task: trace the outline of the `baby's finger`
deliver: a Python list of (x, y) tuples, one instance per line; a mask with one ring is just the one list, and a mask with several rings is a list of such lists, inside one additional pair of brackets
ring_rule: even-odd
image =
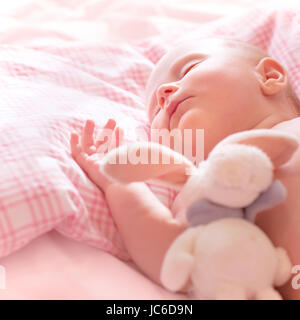
[(79, 150), (79, 138), (77, 134), (78, 133), (71, 133), (70, 141), (71, 151), (72, 156), (76, 156), (78, 154)]
[(123, 130), (121, 128), (117, 127), (114, 131), (111, 141), (110, 146), (109, 144), (109, 148), (108, 152), (109, 151), (117, 147), (121, 144), (121, 140), (123, 137)]
[(114, 119), (110, 118), (107, 122), (104, 127), (104, 129), (114, 129), (116, 125), (116, 121)]
[[(96, 144), (96, 148), (97, 148), (106, 141), (109, 141), (112, 135), (113, 131), (114, 130), (116, 125), (116, 121), (113, 119), (108, 119), (107, 123), (105, 125), (101, 131), (100, 132), (97, 138)], [(107, 138), (109, 139), (104, 139)]]
[(122, 144), (124, 135), (124, 130), (122, 128), (118, 127), (117, 127), (115, 131), (116, 141), (116, 147), (118, 147)]
[[(116, 125), (116, 121), (113, 119), (109, 119), (106, 124), (100, 132), (100, 133), (97, 138), (97, 140), (95, 144), (96, 148), (97, 148), (105, 142), (109, 143), (113, 133), (113, 131)], [(108, 139), (105, 139), (106, 138)]]
[(82, 147), (83, 151), (90, 155), (91, 152), (90, 147), (94, 145), (94, 140), (93, 136), (95, 124), (94, 121), (90, 120), (87, 120), (84, 127), (81, 142)]

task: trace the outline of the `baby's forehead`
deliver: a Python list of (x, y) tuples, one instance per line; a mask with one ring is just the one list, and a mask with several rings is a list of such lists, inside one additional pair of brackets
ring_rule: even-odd
[(178, 43), (165, 54), (156, 66), (156, 68), (160, 67), (163, 63), (166, 66), (170, 65), (170, 63), (186, 55), (193, 53), (197, 53), (205, 55), (219, 50), (226, 49), (226, 44), (225, 40), (221, 39), (210, 38), (208, 39), (193, 40), (188, 40), (182, 41)]
[(206, 38), (202, 39), (196, 40), (191, 40), (181, 41), (167, 52), (158, 63), (155, 67), (156, 70), (163, 66), (166, 67), (170, 67), (173, 61), (177, 60), (186, 55), (195, 54), (211, 55), (222, 54), (226, 51), (227, 54), (238, 55), (242, 58), (245, 58), (251, 56), (256, 57), (267, 54), (263, 50), (251, 44), (242, 41), (229, 39), (219, 38)]

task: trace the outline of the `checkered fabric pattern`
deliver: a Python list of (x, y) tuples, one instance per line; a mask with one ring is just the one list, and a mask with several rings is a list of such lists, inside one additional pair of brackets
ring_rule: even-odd
[[(70, 155), (69, 138), (72, 131), (81, 132), (85, 119), (93, 119), (96, 123), (96, 133), (106, 122), (108, 118), (114, 118), (124, 130), (126, 143), (141, 139), (135, 129), (149, 130), (143, 98), (146, 81), (155, 64), (172, 44), (185, 34), (179, 23), (178, 30), (172, 30), (172, 34), (167, 37), (166, 33), (159, 39), (149, 37), (134, 45), (124, 44), (103, 44), (80, 41), (46, 45), (17, 46), (4, 44), (0, 45), (0, 157), (0, 257), (7, 255), (27, 244), (31, 240), (54, 228), (64, 235), (78, 241), (97, 247), (125, 260), (129, 257), (115, 224), (111, 216), (102, 192), (89, 180)], [(283, 64), (287, 71), (295, 91), (300, 95), (300, 14), (293, 11), (253, 10), (243, 16), (228, 20), (222, 20), (198, 26), (196, 21), (185, 36), (193, 38), (216, 35), (247, 41), (266, 50)], [(148, 184), (150, 189), (170, 208), (176, 194), (175, 190), (158, 184)]]

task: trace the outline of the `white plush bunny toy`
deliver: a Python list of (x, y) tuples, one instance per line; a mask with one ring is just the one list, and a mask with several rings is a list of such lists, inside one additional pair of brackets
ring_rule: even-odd
[[(273, 182), (274, 170), (287, 162), (298, 148), (298, 139), (291, 135), (279, 131), (262, 129), (236, 133), (224, 139), (212, 150), (207, 159), (196, 168), (188, 159), (166, 147), (155, 143), (144, 142), (120, 147), (112, 151), (104, 158), (101, 169), (108, 175), (122, 183), (155, 179), (181, 188), (173, 204), (172, 211), (179, 219), (187, 219), (191, 226), (176, 239), (166, 253), (161, 272), (161, 281), (168, 290), (177, 291), (183, 288), (187, 283), (191, 283), (190, 288), (191, 297), (201, 299), (282, 299), (274, 287), (283, 285), (290, 277), (291, 263), (284, 248), (275, 248), (265, 233), (253, 223), (257, 212), (268, 209), (285, 199), (285, 187), (278, 181)], [(161, 160), (165, 156), (170, 160), (168, 164), (157, 163), (153, 164), (130, 163), (130, 154), (138, 152), (141, 154), (150, 151), (158, 154)], [(117, 154), (128, 162), (125, 166), (113, 165)]]

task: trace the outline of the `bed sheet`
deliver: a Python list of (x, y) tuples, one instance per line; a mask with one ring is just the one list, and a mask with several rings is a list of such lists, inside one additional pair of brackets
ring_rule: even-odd
[(1, 264), (5, 269), (6, 273), (5, 290), (2, 282), (0, 293), (0, 299), (86, 299), (185, 299), (181, 295), (168, 292), (148, 279), (135, 269), (134, 265), (125, 263), (105, 252), (87, 245), (79, 243), (64, 237), (55, 231), (51, 231), (32, 242), (27, 246), (11, 255), (2, 259)]
[[(101, 102), (119, 112), (119, 116), (128, 126), (145, 125), (146, 119), (142, 114), (144, 110), (142, 96), (146, 80), (157, 61), (182, 35), (197, 39), (202, 36), (221, 35), (247, 41), (258, 45), (280, 60), (288, 70), (293, 87), (299, 95), (299, 20), (296, 1), (263, 1), (253, 0), (205, 1), (191, 0), (185, 1), (91, 0), (50, 0), (38, 1), (12, 1), (1, 8), (0, 60), (4, 59), (17, 81), (30, 74), (28, 84), (14, 82), (9, 84), (6, 78), (2, 79), (2, 97), (11, 91), (9, 103), (26, 101), (26, 107), (46, 97), (48, 107), (51, 102), (55, 116), (64, 108), (66, 112), (60, 118), (65, 124), (61, 135), (54, 138), (67, 150), (67, 138), (65, 133), (72, 128), (80, 130), (84, 119), (96, 114)], [(123, 262), (99, 249), (103, 246), (103, 239), (90, 236), (90, 230), (87, 225), (97, 232), (101, 223), (96, 215), (87, 215), (102, 206), (100, 195), (72, 163), (73, 168), (63, 166), (63, 174), (68, 175), (85, 200), (89, 199), (90, 207), (74, 202), (73, 206), (83, 205), (79, 222), (74, 229), (74, 214), (67, 213), (69, 219), (63, 219), (57, 229), (61, 234), (52, 230), (53, 225), (48, 224), (26, 242), (11, 241), (5, 250), (1, 247), (2, 257), (0, 263), (6, 270), (6, 290), (0, 290), (0, 298), (5, 299), (123, 299), (157, 299), (182, 298), (160, 288), (136, 271), (132, 264)], [(121, 241), (113, 223), (106, 214), (105, 220), (117, 246), (106, 242), (106, 250), (125, 259)], [(161, 189), (158, 193), (170, 205), (174, 194), (172, 190)], [(13, 111), (6, 108), (1, 126), (6, 125)], [(44, 160), (43, 164), (47, 170), (53, 168), (53, 161)], [(70, 161), (70, 156), (66, 151), (57, 161)], [(65, 84), (63, 90), (51, 87), (53, 83)], [(23, 108), (24, 114), (31, 116), (34, 110)], [(55, 104), (58, 98), (65, 102), (58, 108)], [(38, 81), (38, 91), (36, 79), (49, 81), (45, 85)], [(120, 60), (109, 59), (109, 55), (115, 58), (119, 51)], [(54, 126), (51, 130), (60, 132), (61, 126)], [(75, 100), (79, 102), (78, 106), (69, 106)], [(80, 103), (85, 103), (85, 109), (80, 110)], [(65, 238), (62, 234), (83, 243)], [(76, 76), (65, 79), (74, 72)], [(79, 238), (73, 235), (81, 231)], [(54, 183), (61, 177), (56, 175)], [(131, 67), (127, 71), (126, 62)], [(108, 109), (106, 116), (112, 115)], [(16, 213), (23, 214), (21, 208)], [(121, 70), (123, 78), (119, 78)], [(8, 141), (2, 141), (3, 146)], [(22, 99), (18, 100), (21, 93)]]

